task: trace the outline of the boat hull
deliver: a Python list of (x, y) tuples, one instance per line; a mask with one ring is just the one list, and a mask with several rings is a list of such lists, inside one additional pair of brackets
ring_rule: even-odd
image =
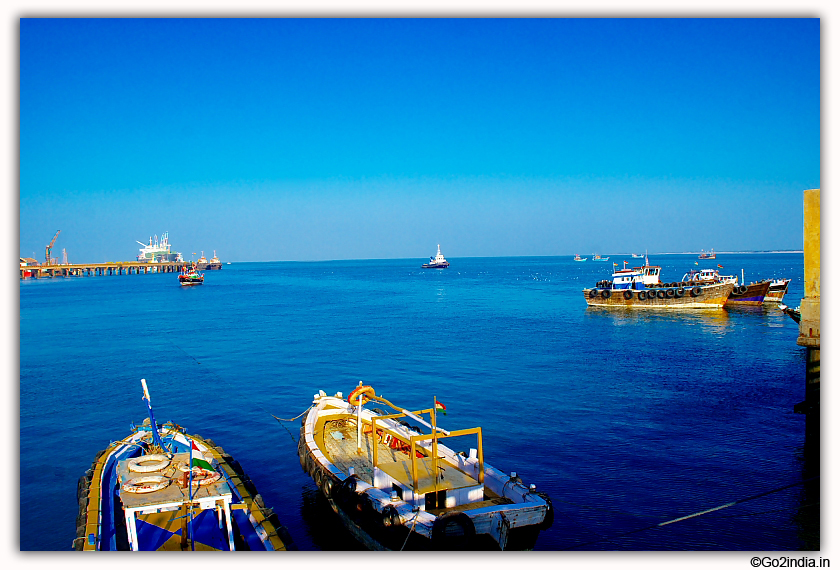
[(634, 308), (660, 310), (679, 309), (719, 309), (724, 306), (734, 286), (733, 284), (715, 284), (691, 287), (663, 287), (647, 288), (642, 290), (622, 289), (588, 288), (583, 290), (583, 294), (588, 306), (597, 307), (622, 308)]
[[(137, 550), (230, 550), (227, 524), (220, 525), (217, 518), (223, 516), (212, 508), (201, 510), (194, 517), (191, 537), (195, 541), (184, 540), (186, 523), (185, 508), (163, 507), (160, 512), (139, 515), (133, 528), (127, 529), (123, 499), (128, 500), (128, 493), (121, 491), (121, 482), (119, 476), (120, 462), (140, 456), (142, 447), (147, 447), (152, 436), (150, 428), (144, 426), (138, 429), (130, 436), (114, 443), (98, 454), (91, 467), (79, 481), (77, 495), (80, 504), (76, 538), (73, 542), (74, 550), (132, 550), (128, 535), (131, 531), (137, 538)], [(169, 423), (159, 427), (162, 442), (181, 452), (189, 449), (187, 441), (193, 441), (207, 459), (216, 461), (216, 469), (231, 495), (230, 516), (230, 528), (236, 550), (293, 550), (294, 544), (275, 513), (265, 507), (253, 484), (236, 461), (210, 440), (196, 435), (187, 436), (179, 426)], [(172, 481), (169, 493), (185, 493)], [(192, 494), (200, 502), (202, 486)], [(157, 472), (139, 473), (165, 477)], [(163, 490), (142, 496), (151, 497)], [(171, 465), (172, 474), (179, 472)]]
[(779, 282), (772, 282), (765, 297), (764, 302), (767, 303), (781, 303), (788, 289), (790, 279), (786, 279)]
[(770, 280), (742, 286), (735, 287), (727, 299), (726, 306), (734, 305), (751, 306), (759, 306), (763, 304), (771, 283)]
[[(486, 464), (483, 471), (485, 486), (519, 498), (519, 502), (508, 499), (478, 502), (473, 506), (464, 504), (454, 509), (427, 509), (424, 495), (416, 494), (413, 499), (391, 498), (390, 491), (394, 487), (383, 474), (389, 471), (385, 466), (366, 469), (362, 467), (352, 475), (330, 439), (336, 432), (331, 426), (343, 422), (355, 422), (352, 412), (355, 408), (338, 398), (321, 397), (302, 420), (298, 451), (301, 467), (312, 479), (349, 532), (365, 547), (371, 550), (532, 550), (540, 530), (551, 526), (553, 512), (550, 503), (544, 496), (529, 492), (518, 479), (514, 480)], [(395, 422), (389, 425), (377, 422), (377, 437), (372, 436), (372, 426), (364, 438), (362, 456), (369, 458), (372, 445), (380, 446), (379, 457), (387, 450), (379, 437), (388, 432), (391, 443), (410, 441), (415, 433)], [(474, 458), (466, 459), (438, 443), (437, 447), (450, 481), (455, 475), (456, 464), (477, 469)], [(364, 409), (362, 417), (362, 424), (379, 414)], [(455, 532), (441, 530), (454, 523)], [(431, 448), (417, 446), (420, 451), (429, 452)]]

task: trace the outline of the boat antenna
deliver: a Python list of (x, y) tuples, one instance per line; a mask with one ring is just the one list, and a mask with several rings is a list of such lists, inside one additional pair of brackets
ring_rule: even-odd
[(154, 444), (157, 447), (161, 450), (165, 450), (163, 443), (160, 437), (150, 401), (150, 397), (145, 379), (141, 379), (144, 395), (143, 399), (147, 406), (152, 432)]

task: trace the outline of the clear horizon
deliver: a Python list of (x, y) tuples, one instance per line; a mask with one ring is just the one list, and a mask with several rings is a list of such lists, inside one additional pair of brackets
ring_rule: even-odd
[(193, 252), (217, 253), (223, 261), (381, 259), (423, 259), (434, 253), (438, 242), (447, 257), (559, 256), (657, 248), (678, 251), (801, 251), (803, 191), (820, 187), (820, 19), (783, 19), (70, 19), (20, 19), (20, 255), (43, 261), (46, 246), (60, 229), (51, 257), (77, 262), (132, 261), (147, 238), (169, 232), (171, 245), (188, 259)]

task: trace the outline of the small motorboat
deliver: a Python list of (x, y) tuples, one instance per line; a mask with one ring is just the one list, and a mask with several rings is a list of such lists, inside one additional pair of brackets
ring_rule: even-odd
[(261, 497), (239, 463), (211, 440), (187, 434), (185, 429), (171, 422), (158, 426), (155, 420), (146, 383), (143, 378), (142, 385), (149, 416), (140, 427), (132, 426), (132, 434), (112, 443), (97, 455), (91, 467), (79, 480), (77, 494), (80, 506), (73, 548), (77, 550), (134, 551), (260, 550), (265, 551), (294, 549), (294, 545), (275, 512), (265, 506)]
[(576, 253), (574, 257), (574, 261), (586, 262), (587, 258), (582, 258), (577, 254)]
[[(515, 472), (504, 473), (485, 463), (481, 428), (448, 431), (437, 425), (437, 411), (445, 411), (445, 406), (436, 399), (430, 408), (411, 411), (395, 405), (360, 383), (345, 400), (340, 392), (330, 397), (323, 390), (315, 395), (311, 408), (303, 417), (298, 449), (301, 466), (313, 479), (333, 510), (356, 539), (370, 550), (511, 550), (532, 549), (540, 531), (551, 526), (554, 514), (549, 498), (532, 484), (527, 486)], [(446, 437), (476, 437), (477, 445), (468, 452), (456, 452), (441, 443)], [(389, 414), (379, 408), (366, 409), (363, 404), (371, 400), (391, 408), (395, 411)], [(425, 427), (409, 424), (407, 419)]]

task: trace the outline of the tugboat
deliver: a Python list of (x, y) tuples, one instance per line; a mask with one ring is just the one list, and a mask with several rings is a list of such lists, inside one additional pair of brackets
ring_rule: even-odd
[(437, 251), (437, 255), (430, 258), (430, 262), (422, 265), (422, 268), (446, 268), (451, 264), (445, 259), (440, 250), (440, 246), (438, 243)]
[(204, 281), (204, 274), (198, 272), (195, 262), (193, 262), (183, 267), (181, 274), (179, 274), (179, 284), (183, 286), (202, 285)]
[(271, 551), (295, 549), (294, 543), (272, 509), (266, 508), (252, 481), (247, 477), (239, 463), (211, 440), (187, 434), (185, 429), (170, 421), (160, 426), (155, 421), (146, 382), (142, 379), (143, 397), (149, 416), (141, 426), (131, 426), (131, 434), (112, 443), (97, 455), (90, 469), (79, 479), (77, 497), (80, 506), (73, 549), (96, 551), (173, 551), (242, 550)]
[[(485, 464), (481, 427), (448, 431), (437, 425), (437, 412), (447, 408), (435, 398), (430, 408), (412, 411), (396, 406), (360, 382), (345, 400), (340, 392), (330, 397), (322, 390), (315, 394), (311, 409), (303, 416), (298, 449), (301, 468), (311, 476), (331, 507), (354, 537), (369, 550), (532, 550), (540, 531), (552, 526), (554, 514), (550, 499), (533, 484), (526, 485), (515, 472), (505, 473)], [(477, 447), (458, 453), (439, 442), (447, 437), (477, 437)], [(371, 400), (396, 410), (390, 414), (378, 408), (366, 409), (363, 404)], [(539, 465), (539, 457), (525, 461), (530, 468)], [(409, 419), (425, 427), (421, 428), (408, 423)]]

